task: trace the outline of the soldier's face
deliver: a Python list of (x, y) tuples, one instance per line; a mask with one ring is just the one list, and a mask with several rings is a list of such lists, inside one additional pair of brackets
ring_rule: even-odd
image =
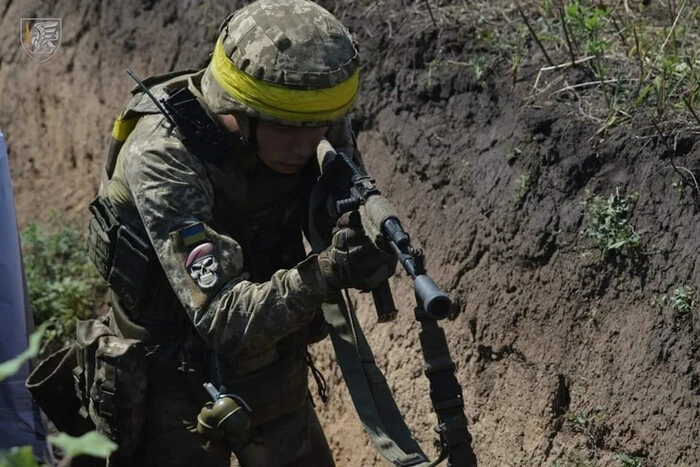
[(258, 154), (261, 160), (269, 167), (279, 173), (290, 174), (297, 172), (302, 168), (315, 156), (317, 147), (327, 131), (327, 127), (293, 127), (280, 125), (264, 121), (259, 121), (257, 127), (257, 136)]
[[(259, 158), (268, 166), (277, 172), (284, 174), (291, 174), (296, 172), (306, 165), (316, 152), (316, 148), (327, 131), (328, 127), (299, 127), (285, 126), (265, 121), (259, 120), (257, 126), (257, 132), (256, 136)], [(231, 133), (240, 132), (247, 136), (248, 128), (248, 123), (244, 118), (240, 123), (234, 115), (219, 115), (223, 127)]]

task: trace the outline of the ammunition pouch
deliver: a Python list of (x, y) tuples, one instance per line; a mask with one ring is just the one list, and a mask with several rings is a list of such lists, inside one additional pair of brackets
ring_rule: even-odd
[(117, 335), (107, 326), (105, 321), (95, 320), (78, 321), (76, 332), (76, 357), (77, 365), (73, 371), (75, 386), (75, 392), (81, 402), (81, 412), (92, 420), (97, 430), (119, 445), (118, 456), (128, 456), (134, 452), (142, 438), (142, 433), (145, 426), (146, 395), (148, 370), (145, 350), (141, 342), (137, 340), (123, 338)]
[(142, 308), (147, 298), (147, 291), (157, 263), (153, 249), (148, 240), (143, 238), (132, 228), (120, 222), (113, 207), (108, 199), (98, 196), (90, 204), (89, 208), (93, 216), (90, 221), (88, 232), (88, 253), (91, 260), (95, 265), (101, 275), (107, 282), (112, 290), (123, 302), (132, 313), (137, 314), (137, 310)]

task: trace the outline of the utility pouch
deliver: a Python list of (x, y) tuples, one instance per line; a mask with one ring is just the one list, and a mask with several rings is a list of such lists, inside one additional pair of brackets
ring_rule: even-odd
[(89, 257), (95, 265), (114, 293), (121, 298), (126, 306), (133, 315), (137, 315), (145, 300), (148, 285), (156, 263), (154, 251), (147, 239), (143, 238), (128, 226), (120, 223), (109, 200), (99, 196), (90, 203), (90, 210), (93, 215), (89, 225), (88, 248)]
[(35, 400), (58, 430), (65, 432), (72, 436), (79, 436), (94, 429), (94, 425), (85, 412), (81, 411), (81, 401), (75, 391), (73, 371), (77, 366), (77, 346), (73, 344), (54, 353), (39, 363), (29, 376), (26, 382), (26, 386), (31, 393)]
[(77, 392), (82, 402), (82, 408), (89, 416), (98, 431), (108, 437), (119, 445), (118, 455), (123, 456), (130, 456), (139, 445), (144, 427), (147, 383), (147, 366), (146, 353), (141, 341), (119, 337), (102, 321), (97, 320), (78, 321), (76, 332), (77, 358), (78, 366), (74, 372)]

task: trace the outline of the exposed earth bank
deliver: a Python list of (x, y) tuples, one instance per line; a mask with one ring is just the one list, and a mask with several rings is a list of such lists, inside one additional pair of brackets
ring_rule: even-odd
[[(507, 30), (519, 21), (517, 10), (506, 1), (474, 6), (471, 2), (432, 2), (400, 0), (321, 2), (350, 28), (360, 44), (364, 63), (362, 91), (353, 119), (368, 168), (398, 210), (414, 241), (426, 251), (428, 270), (458, 304), (456, 316), (444, 323), (463, 388), (473, 445), (482, 466), (595, 465), (700, 466), (700, 428), (699, 307), (680, 315), (669, 297), (682, 286), (700, 289), (700, 249), (698, 197), (693, 186), (681, 183), (679, 167), (700, 175), (700, 143), (692, 131), (681, 130), (667, 146), (647, 116), (637, 114), (624, 124), (604, 130), (569, 93), (536, 93), (532, 88), (546, 63), (535, 41), (526, 41), (522, 62), (514, 74), (495, 46), (484, 40), (484, 29)], [(124, 71), (128, 65), (141, 76), (206, 65), (220, 21), (244, 1), (225, 5), (196, 1), (93, 2), (85, 0), (26, 2), (6, 0), (0, 4), (0, 128), (7, 136), (20, 224), (47, 219), (52, 209), (82, 229), (87, 218), (87, 204), (96, 190), (113, 118), (125, 102), (132, 83)], [(433, 455), (433, 422), (412, 313), (412, 291), (404, 273), (392, 281), (400, 315), (394, 324), (377, 324), (367, 296), (357, 296), (361, 319), (378, 360), (418, 440)], [(355, 416), (327, 342), (314, 351), (329, 382), (332, 400), (319, 409), (339, 466), (378, 465)], [(615, 193), (630, 201), (629, 223), (641, 239), (634, 253), (602, 257), (593, 240), (580, 235), (590, 227), (589, 211), (594, 193), (606, 199)], [(62, 17), (63, 41), (55, 57), (40, 65), (29, 58), (20, 45), (18, 28), (21, 17)], [(571, 85), (587, 80), (574, 71), (567, 75)], [(641, 464), (624, 464), (624, 456), (641, 460)], [(552, 77), (544, 73), (539, 89)]]

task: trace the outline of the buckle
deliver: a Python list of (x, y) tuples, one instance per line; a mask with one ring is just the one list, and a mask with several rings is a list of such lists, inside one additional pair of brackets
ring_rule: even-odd
[(422, 455), (418, 453), (409, 453), (399, 459), (394, 459), (393, 464), (398, 467), (409, 467), (417, 465), (427, 461), (427, 459)]

